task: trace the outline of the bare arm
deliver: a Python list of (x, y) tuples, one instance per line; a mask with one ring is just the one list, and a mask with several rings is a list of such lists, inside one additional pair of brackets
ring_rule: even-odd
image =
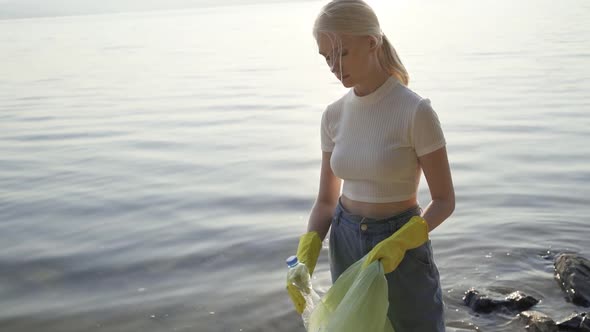
[(322, 159), (320, 177), (320, 182), (318, 196), (311, 211), (308, 223), (308, 231), (316, 231), (322, 240), (325, 238), (330, 227), (333, 212), (337, 204), (341, 186), (341, 180), (334, 175), (330, 165), (331, 152), (322, 152)]
[(429, 231), (432, 231), (451, 215), (455, 207), (455, 196), (450, 169), (447, 156), (446, 148), (444, 147), (418, 158), (428, 184), (432, 200), (423, 212), (422, 216), (427, 222), (429, 227)]

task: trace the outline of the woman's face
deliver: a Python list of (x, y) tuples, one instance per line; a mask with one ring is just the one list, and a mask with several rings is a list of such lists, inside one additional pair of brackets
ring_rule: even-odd
[(320, 33), (317, 40), (319, 52), (325, 59), (330, 69), (342, 83), (346, 87), (353, 87), (366, 80), (369, 73), (370, 65), (372, 61), (371, 56), (375, 54), (375, 41), (372, 37), (364, 36), (338, 35), (331, 34)]

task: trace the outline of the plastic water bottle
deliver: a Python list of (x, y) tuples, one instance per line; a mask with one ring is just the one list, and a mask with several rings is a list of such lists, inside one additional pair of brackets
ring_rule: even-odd
[(299, 262), (296, 256), (291, 256), (286, 261), (289, 268), (287, 279), (292, 284), (299, 289), (306, 302), (306, 306), (302, 314), (302, 317), (305, 328), (307, 329), (310, 317), (315, 305), (319, 302), (320, 298), (318, 294), (312, 289), (311, 278), (308, 268), (303, 263)]

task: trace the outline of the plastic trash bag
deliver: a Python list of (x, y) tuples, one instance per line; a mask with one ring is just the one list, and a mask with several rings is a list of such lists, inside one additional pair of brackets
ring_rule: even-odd
[(311, 314), (307, 331), (312, 332), (357, 332), (361, 331), (382, 332), (395, 332), (387, 316), (389, 304), (388, 299), (388, 287), (381, 262), (377, 261), (373, 262), (365, 269), (361, 269), (365, 256), (347, 269), (336, 281), (316, 306)]

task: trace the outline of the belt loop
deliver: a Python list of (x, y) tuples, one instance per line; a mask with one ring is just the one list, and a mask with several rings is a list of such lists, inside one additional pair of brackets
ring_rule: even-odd
[(396, 222), (394, 221), (389, 221), (388, 223), (390, 227), (390, 233), (393, 234), (396, 230)]
[(392, 224), (392, 232), (394, 233), (398, 231), (403, 225), (404, 220), (402, 219), (396, 219)]
[(392, 234), (396, 232), (397, 230), (397, 223), (395, 220), (389, 223), (390, 227), (390, 231)]

